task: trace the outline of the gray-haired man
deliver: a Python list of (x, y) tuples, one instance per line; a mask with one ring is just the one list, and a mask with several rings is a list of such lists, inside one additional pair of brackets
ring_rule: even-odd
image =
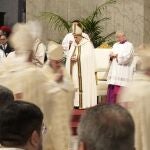
[(78, 132), (79, 132), (79, 149), (77, 150), (134, 150), (134, 123), (132, 118), (128, 111), (122, 107), (118, 105), (98, 105), (94, 107), (89, 109), (88, 109), (82, 117), (81, 120)]

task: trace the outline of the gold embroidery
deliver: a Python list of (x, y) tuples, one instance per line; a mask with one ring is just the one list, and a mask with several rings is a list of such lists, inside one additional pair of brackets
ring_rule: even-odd
[[(72, 69), (74, 64), (71, 60), (70, 58), (70, 74), (72, 77)], [(71, 57), (75, 56), (76, 50), (77, 50), (77, 46), (76, 45), (73, 53)]]
[[(78, 76), (79, 90), (79, 108), (82, 108), (82, 91), (83, 93), (82, 88), (82, 76), (81, 61), (81, 46), (76, 46), (75, 48), (72, 56), (77, 56), (77, 60), (78, 70)], [(70, 64), (71, 64), (70, 67), (70, 73), (72, 77), (72, 71), (73, 65), (76, 63), (74, 63), (70, 60), (71, 61)]]
[(82, 88), (82, 78), (81, 65), (81, 46), (79, 46), (78, 49), (78, 58), (77, 56), (78, 62), (78, 73), (79, 87), (79, 108), (82, 108), (82, 91), (83, 93)]

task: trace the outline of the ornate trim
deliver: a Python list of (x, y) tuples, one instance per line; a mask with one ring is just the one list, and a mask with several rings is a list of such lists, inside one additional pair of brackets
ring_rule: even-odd
[(83, 93), (82, 86), (82, 75), (81, 62), (81, 46), (79, 46), (78, 49), (78, 58), (77, 56), (78, 62), (78, 72), (79, 86), (79, 108), (82, 108), (82, 91)]

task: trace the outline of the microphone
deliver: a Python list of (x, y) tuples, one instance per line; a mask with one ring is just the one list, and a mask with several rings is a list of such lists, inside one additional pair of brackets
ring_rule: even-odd
[(69, 51), (71, 47), (71, 46), (73, 42), (74, 41), (69, 41)]

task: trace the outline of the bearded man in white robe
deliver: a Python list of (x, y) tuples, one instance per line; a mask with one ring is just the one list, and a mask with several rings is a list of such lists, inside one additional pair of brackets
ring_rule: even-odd
[(75, 24), (73, 28), (74, 34), (75, 42), (73, 42), (71, 47), (67, 58), (66, 65), (67, 70), (71, 77), (73, 81), (75, 88), (75, 92), (74, 107), (77, 108), (82, 109), (86, 108), (91, 107), (97, 104), (96, 82), (95, 75), (95, 68), (94, 49), (92, 43), (91, 44), (90, 40), (85, 39), (82, 35), (82, 30), (79, 26)]

